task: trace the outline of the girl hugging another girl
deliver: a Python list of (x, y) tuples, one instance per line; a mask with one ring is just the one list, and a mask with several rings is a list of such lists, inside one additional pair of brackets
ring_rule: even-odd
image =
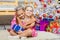
[[(11, 31), (9, 32), (11, 36), (26, 37), (31, 36), (33, 36), (31, 35), (35, 32), (33, 32), (36, 19), (34, 17), (33, 12), (33, 8), (31, 6), (27, 6), (26, 8), (25, 6), (25, 9), (22, 7), (23, 8), (19, 7), (16, 9), (16, 13), (15, 17), (16, 21), (15, 20), (16, 23), (12, 25)], [(12, 20), (12, 22), (13, 22), (13, 21)]]

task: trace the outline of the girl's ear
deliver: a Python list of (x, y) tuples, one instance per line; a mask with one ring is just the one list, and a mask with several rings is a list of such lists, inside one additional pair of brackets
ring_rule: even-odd
[(17, 11), (15, 14), (16, 18), (17, 16)]
[(16, 11), (15, 16), (18, 17), (18, 13)]

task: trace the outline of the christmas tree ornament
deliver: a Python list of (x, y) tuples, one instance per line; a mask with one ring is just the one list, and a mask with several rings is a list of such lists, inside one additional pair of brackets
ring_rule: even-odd
[(45, 4), (43, 4), (43, 8), (46, 8), (48, 6)]
[(39, 0), (40, 2), (44, 2), (44, 0)]
[(55, 11), (57, 11), (57, 13), (60, 13), (60, 9)]
[(52, 18), (54, 16), (50, 15), (49, 14), (49, 18)]
[(24, 3), (26, 7), (28, 3), (28, 0), (24, 0)]
[(38, 6), (36, 2), (34, 2), (34, 8), (38, 8), (36, 7)]

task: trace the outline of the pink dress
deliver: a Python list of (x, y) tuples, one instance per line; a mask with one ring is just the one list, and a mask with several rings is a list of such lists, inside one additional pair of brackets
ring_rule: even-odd
[(15, 23), (16, 25), (16, 16), (14, 16), (13, 20), (11, 22), (11, 30), (13, 26)]

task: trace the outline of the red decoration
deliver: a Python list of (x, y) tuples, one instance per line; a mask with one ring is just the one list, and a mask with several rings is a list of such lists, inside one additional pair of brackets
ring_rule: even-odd
[(50, 25), (50, 29), (56, 28), (56, 31), (59, 27), (58, 23), (59, 25), (59, 23), (55, 21), (55, 22), (52, 23), (52, 25)]
[(43, 17), (46, 17), (46, 14), (43, 14)]
[(57, 10), (57, 13), (60, 13), (60, 10)]
[(47, 6), (48, 5), (44, 4), (43, 7), (46, 8)]
[(40, 2), (44, 2), (44, 0), (39, 0)]
[(50, 15), (49, 18), (52, 18), (54, 16)]

